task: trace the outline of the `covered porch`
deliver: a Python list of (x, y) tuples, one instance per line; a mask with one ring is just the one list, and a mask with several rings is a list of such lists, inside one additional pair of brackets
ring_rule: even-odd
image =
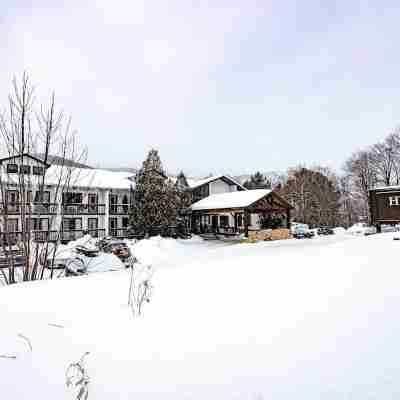
[(273, 191), (260, 189), (238, 192), (227, 193), (210, 196), (192, 205), (191, 227), (193, 233), (202, 234), (210, 234), (228, 236), (237, 236), (241, 235), (248, 237), (250, 231), (256, 231), (268, 229), (290, 228), (290, 213), (292, 206)]

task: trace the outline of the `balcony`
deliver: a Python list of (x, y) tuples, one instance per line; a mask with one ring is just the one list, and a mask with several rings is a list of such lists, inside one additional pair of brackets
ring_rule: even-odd
[(95, 229), (91, 230), (77, 230), (61, 231), (60, 234), (60, 239), (63, 243), (79, 239), (80, 238), (87, 234), (88, 234), (95, 238), (101, 238), (105, 237), (105, 229)]
[(63, 204), (62, 206), (64, 215), (104, 215), (105, 213), (105, 205), (103, 204), (91, 204), (77, 203), (75, 204)]
[(109, 207), (109, 214), (112, 215), (128, 215), (130, 211), (131, 208), (129, 204), (110, 204)]
[(7, 215), (19, 215), (22, 213), (26, 214), (24, 215), (35, 214), (48, 215), (57, 214), (57, 210), (58, 206), (56, 203), (26, 203), (25, 205), (22, 203), (8, 203), (1, 206), (1, 212)]
[(128, 236), (127, 228), (117, 228), (119, 229), (114, 228), (110, 228), (109, 232), (110, 236), (114, 237), (115, 238), (127, 238)]
[(0, 233), (0, 243), (6, 245), (14, 245), (18, 242), (25, 240), (32, 240), (39, 243), (50, 242), (56, 242), (61, 241), (62, 243), (66, 243), (73, 240), (77, 240), (87, 234), (89, 234), (95, 238), (101, 238), (105, 236), (105, 229), (97, 229), (93, 230), (84, 230), (58, 231), (54, 230), (48, 231), (37, 230), (28, 232), (25, 232), (25, 238), (23, 232), (6, 232)]

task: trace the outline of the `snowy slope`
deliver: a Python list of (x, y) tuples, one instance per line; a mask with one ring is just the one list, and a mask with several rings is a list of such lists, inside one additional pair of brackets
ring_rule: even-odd
[[(400, 322), (397, 316), (400, 303), (398, 255), (399, 243), (392, 240), (392, 233), (367, 237), (332, 236), (304, 241), (291, 240), (269, 243), (228, 245), (205, 244), (197, 239), (193, 242), (142, 243), (142, 257), (147, 257), (152, 246), (159, 246), (166, 255), (152, 260), (157, 270), (154, 279), (154, 300), (147, 305), (141, 318), (133, 319), (126, 305), (129, 281), (128, 270), (82, 277), (23, 284), (0, 289), (0, 354), (16, 354), (17, 360), (0, 359), (1, 397), (8, 400), (25, 399), (72, 399), (64, 384), (64, 376), (66, 365), (88, 351), (87, 366), (91, 380), (89, 399), (219, 399), (305, 399), (396, 399), (400, 393), (397, 349), (400, 330)], [(29, 337), (33, 348), (31, 353), (19, 334)], [(48, 324), (61, 324), (63, 329)], [(165, 264), (175, 268), (163, 268)]]

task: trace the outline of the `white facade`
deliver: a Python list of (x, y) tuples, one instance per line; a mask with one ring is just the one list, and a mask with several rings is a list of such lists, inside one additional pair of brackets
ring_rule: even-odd
[(235, 185), (229, 184), (221, 179), (218, 179), (214, 181), (209, 183), (210, 191), (210, 195), (237, 191), (237, 186)]
[(75, 239), (89, 233), (96, 238), (110, 235), (118, 237), (126, 237), (129, 220), (129, 212), (132, 190), (132, 181), (127, 173), (116, 173), (103, 170), (72, 168), (45, 165), (42, 161), (27, 155), (1, 160), (0, 169), (2, 191), (6, 198), (1, 198), (2, 218), (0, 226), (1, 232), (13, 233), (17, 235), (22, 231), (28, 230), (34, 233), (32, 237), (42, 240), (49, 235), (56, 238), (57, 231), (61, 231), (61, 240), (66, 241)]

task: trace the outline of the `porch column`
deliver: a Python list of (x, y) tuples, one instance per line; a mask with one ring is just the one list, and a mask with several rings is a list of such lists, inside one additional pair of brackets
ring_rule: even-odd
[(245, 236), (248, 237), (249, 227), (249, 215), (250, 215), (247, 209), (245, 209), (244, 212), (244, 222)]
[(290, 229), (291, 225), (290, 218), (291, 220), (291, 213), (289, 208), (286, 213), (287, 217), (287, 229)]

